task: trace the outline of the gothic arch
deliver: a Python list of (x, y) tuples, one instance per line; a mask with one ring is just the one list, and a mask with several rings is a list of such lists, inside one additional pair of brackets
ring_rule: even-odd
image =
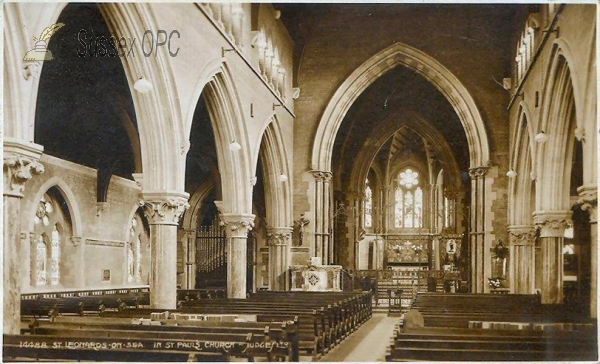
[[(266, 218), (270, 226), (277, 227), (287, 227), (292, 225), (291, 186), (291, 181), (289, 180), (290, 170), (286, 150), (284, 145), (282, 132), (277, 118), (274, 115), (263, 133), (262, 140), (259, 151), (262, 163), (265, 182), (265, 194), (267, 206), (266, 213)], [(281, 181), (279, 176), (283, 174), (288, 177), (288, 181)]]
[(462, 83), (447, 69), (432, 57), (410, 46), (399, 43), (395, 43), (372, 57), (355, 70), (342, 84), (337, 90), (327, 106), (319, 123), (313, 144), (311, 170), (330, 171), (335, 138), (344, 117), (352, 104), (365, 89), (377, 79), (396, 66), (401, 65), (409, 68), (422, 76), (438, 88), (454, 108), (464, 128), (469, 147), (470, 163), (471, 168), (489, 164), (489, 146), (484, 123), (473, 99)]
[(46, 181), (38, 190), (34, 196), (29, 208), (24, 216), (26, 222), (25, 226), (27, 226), (27, 231), (33, 231), (34, 228), (33, 215), (34, 217), (37, 209), (37, 203), (47, 191), (54, 187), (56, 187), (61, 194), (68, 206), (72, 228), (72, 236), (81, 238), (83, 229), (82, 216), (75, 196), (70, 188), (64, 180), (58, 176), (54, 176)]
[(202, 205), (205, 201), (206, 197), (210, 194), (211, 190), (215, 187), (212, 180), (207, 180), (198, 187), (194, 193), (190, 196), (189, 203), (190, 206), (183, 215), (181, 225), (183, 229), (188, 230), (196, 230), (198, 222), (198, 215), (200, 211)]
[[(124, 227), (124, 240), (122, 241), (127, 241), (129, 240), (131, 224), (130, 223), (135, 216), (138, 211), (140, 211), (140, 207), (138, 204), (134, 204), (136, 205), (133, 205), (128, 215), (128, 218), (127, 222)], [(144, 213), (142, 211), (140, 214), (141, 219), (144, 221), (144, 229), (147, 230), (148, 236), (149, 234), (149, 230), (147, 229), (148, 225), (147, 226), (148, 222), (147, 219)]]
[[(185, 130), (183, 126), (177, 91), (169, 57), (121, 57), (124, 69), (130, 88), (138, 123), (144, 175), (143, 190), (183, 190), (184, 183), (182, 166), (185, 162), (185, 155), (182, 151)], [(153, 11), (150, 4), (134, 3), (100, 3), (98, 6), (112, 34), (144, 34), (145, 29), (158, 29)], [(46, 4), (48, 5), (35, 26), (43, 28), (56, 22), (67, 3)], [(133, 84), (142, 76), (152, 82), (155, 89), (145, 95), (133, 90)], [(34, 77), (30, 109), (34, 110), (39, 84), (39, 77)], [(33, 140), (35, 112), (28, 118), (29, 136)], [(23, 123), (23, 120), (17, 119), (12, 123)]]
[(532, 177), (533, 168), (534, 152), (532, 123), (529, 118), (530, 114), (523, 103), (519, 108), (517, 121), (516, 134), (514, 139), (515, 143), (511, 149), (509, 168), (515, 171), (518, 174), (513, 178), (509, 178), (509, 210), (508, 225), (532, 225), (532, 215), (536, 207), (531, 205), (532, 189), (532, 181), (535, 174)]
[(450, 164), (447, 168), (449, 174), (448, 183), (460, 184), (461, 180), (458, 175), (459, 171), (458, 165), (448, 144), (438, 131), (418, 113), (409, 110), (401, 114), (397, 113), (387, 118), (382, 122), (373, 131), (369, 137), (372, 141), (368, 147), (363, 147), (357, 157), (351, 172), (350, 183), (351, 189), (355, 188), (359, 191), (361, 185), (364, 181), (368, 172), (368, 168), (372, 163), (381, 148), (390, 137), (399, 130), (405, 127), (410, 127), (420, 135), (425, 135), (436, 144), (443, 155), (448, 156), (446, 162)]
[(545, 94), (539, 130), (544, 130), (548, 137), (547, 143), (538, 143), (536, 154), (537, 160), (536, 164), (538, 179), (540, 184), (537, 190), (536, 209), (540, 211), (565, 211), (570, 210), (569, 194), (570, 174), (572, 161), (573, 145), (575, 141), (574, 132), (577, 122), (577, 111), (573, 79), (568, 61), (564, 56), (561, 48), (555, 47), (549, 69), (549, 78), (545, 90)]
[[(202, 90), (210, 117), (215, 139), (219, 169), (221, 176), (223, 203), (221, 213), (249, 213), (252, 207), (251, 170), (251, 152), (250, 143), (247, 137), (248, 133), (244, 122), (239, 99), (233, 80), (225, 62), (220, 71), (205, 84)], [(234, 141), (238, 142), (242, 148), (237, 151), (229, 151), (229, 144)]]

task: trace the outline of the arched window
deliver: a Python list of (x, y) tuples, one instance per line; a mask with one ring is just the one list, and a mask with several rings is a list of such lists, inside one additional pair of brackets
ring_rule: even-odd
[(47, 246), (42, 235), (38, 235), (36, 243), (36, 261), (35, 259), (36, 274), (35, 285), (47, 285), (47, 267), (46, 269), (47, 261)]
[(396, 189), (395, 194), (395, 228), (419, 228), (423, 227), (423, 192), (419, 184), (418, 173), (409, 168), (399, 174), (399, 185)]
[(59, 267), (60, 261), (60, 235), (57, 228), (57, 224), (54, 224), (52, 233), (51, 246), (51, 285), (55, 285), (59, 284), (60, 278), (60, 271)]
[(368, 183), (365, 189), (365, 198), (364, 207), (365, 211), (364, 218), (364, 224), (365, 228), (369, 228), (372, 227), (372, 191)]
[(34, 239), (35, 249), (32, 249), (32, 254), (31, 259), (33, 272), (32, 273), (32, 286), (60, 285), (61, 281), (61, 250), (63, 238), (62, 227), (65, 223), (64, 214), (58, 202), (50, 196), (47, 192), (39, 201), (36, 213), (34, 217)]
[(130, 240), (127, 246), (127, 283), (141, 283), (141, 270), (142, 264), (141, 243), (140, 236), (143, 231), (142, 223), (138, 220), (137, 216), (131, 220), (130, 236)]

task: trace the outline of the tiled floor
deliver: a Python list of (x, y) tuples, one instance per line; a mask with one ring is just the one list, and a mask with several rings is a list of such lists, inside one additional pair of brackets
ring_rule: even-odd
[(371, 319), (365, 323), (345, 340), (320, 359), (321, 362), (370, 362), (385, 361), (385, 356), (386, 348), (389, 344), (393, 334), (394, 325), (401, 320), (397, 317), (389, 317), (385, 314), (378, 313), (374, 313)]

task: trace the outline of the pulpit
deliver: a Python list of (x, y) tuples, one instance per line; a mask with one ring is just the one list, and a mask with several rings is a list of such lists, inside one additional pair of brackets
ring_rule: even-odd
[(340, 281), (342, 266), (336, 265), (294, 265), (290, 267), (291, 283), (291, 291), (341, 291)]

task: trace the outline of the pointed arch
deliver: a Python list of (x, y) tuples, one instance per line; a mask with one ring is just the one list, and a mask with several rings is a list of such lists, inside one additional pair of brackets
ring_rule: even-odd
[[(293, 222), (292, 211), (291, 191), (290, 170), (289, 161), (283, 139), (281, 127), (278, 118), (274, 115), (264, 131), (260, 145), (259, 152), (261, 159), (265, 181), (265, 196), (267, 205), (266, 216), (268, 222), (270, 226), (279, 227), (284, 227), (291, 226)], [(285, 175), (288, 179), (285, 181), (280, 180), (280, 175)]]
[(401, 43), (395, 43), (372, 57), (355, 70), (342, 84), (337, 90), (327, 106), (319, 123), (313, 144), (311, 170), (329, 171), (331, 167), (333, 148), (337, 132), (349, 108), (365, 89), (388, 71), (399, 65), (405, 66), (419, 74), (436, 86), (453, 107), (463, 125), (468, 143), (471, 167), (487, 165), (489, 161), (489, 145), (484, 123), (472, 97), (463, 84), (446, 68), (433, 58), (417, 49)]
[(54, 176), (46, 181), (38, 190), (34, 196), (33, 202), (27, 211), (25, 217), (27, 231), (33, 231), (34, 228), (33, 215), (34, 217), (37, 209), (37, 203), (53, 186), (57, 189), (66, 203), (69, 211), (72, 230), (72, 236), (81, 237), (83, 229), (82, 218), (81, 212), (75, 196), (70, 188), (64, 180), (58, 176)]
[[(144, 190), (171, 190), (182, 191), (184, 187), (184, 175), (185, 153), (183, 153), (185, 130), (183, 126), (177, 90), (170, 57), (120, 57), (131, 92), (138, 126), (144, 176)], [(99, 3), (98, 6), (112, 34), (143, 34), (146, 29), (159, 29), (151, 4), (135, 3)], [(36, 24), (28, 24), (36, 29), (55, 23), (68, 3), (46, 4)], [(132, 88), (134, 84), (142, 75), (154, 85), (153, 91), (146, 94), (140, 94)], [(35, 114), (32, 110), (27, 120), (17, 119), (10, 122), (26, 124), (29, 129), (27, 133), (33, 141), (35, 121)], [(34, 110), (39, 86), (39, 78), (34, 76), (30, 109)]]
[(208, 180), (203, 182), (190, 197), (189, 203), (190, 207), (186, 210), (182, 218), (181, 225), (183, 229), (188, 230), (196, 230), (198, 227), (198, 215), (205, 200), (208, 197), (215, 186), (212, 180)]
[(445, 182), (455, 184), (458, 189), (462, 183), (459, 174), (459, 167), (450, 147), (439, 131), (419, 114), (411, 110), (401, 110), (383, 121), (373, 130), (368, 139), (369, 143), (364, 145), (357, 156), (356, 161), (353, 165), (349, 181), (351, 186), (359, 190), (361, 185), (368, 174), (369, 166), (371, 166), (376, 156), (384, 145), (386, 141), (402, 128), (410, 127), (418, 134), (426, 139), (431, 140), (447, 166), (448, 180)]
[(544, 143), (538, 143), (536, 154), (536, 166), (540, 184), (537, 190), (536, 203), (536, 209), (540, 211), (570, 211), (569, 191), (571, 166), (572, 162), (573, 145), (575, 141), (574, 133), (577, 123), (577, 112), (573, 81), (569, 64), (560, 47), (555, 46), (549, 69), (549, 77), (544, 94), (544, 102), (539, 130), (544, 130), (548, 136), (548, 141)]
[[(250, 143), (247, 136), (248, 135), (241, 111), (240, 101), (230, 73), (224, 62), (221, 71), (209, 80), (202, 90), (215, 136), (215, 143), (217, 151), (217, 158), (221, 175), (223, 203), (223, 213), (250, 213), (252, 206), (252, 195), (250, 169), (251, 171), (251, 156)], [(231, 151), (228, 147), (234, 140), (243, 147), (237, 151)]]
[(529, 117), (530, 114), (526, 104), (522, 104), (519, 108), (515, 133), (514, 144), (511, 150), (509, 169), (514, 170), (517, 174), (514, 178), (510, 179), (508, 191), (510, 196), (508, 210), (508, 226), (532, 224), (532, 215), (535, 210), (535, 205), (532, 206), (533, 180), (535, 176), (533, 165), (535, 147), (532, 142), (533, 140), (533, 131)]

